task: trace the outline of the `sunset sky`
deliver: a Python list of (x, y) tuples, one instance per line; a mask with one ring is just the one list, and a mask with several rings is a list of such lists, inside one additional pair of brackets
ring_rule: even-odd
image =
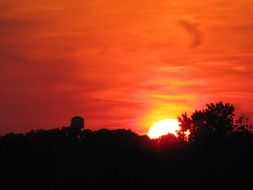
[(125, 1), (113, 0), (6, 0), (0, 2), (0, 134), (11, 132), (22, 132), (41, 128), (46, 129), (60, 127), (69, 124), (70, 118), (74, 115), (83, 115), (86, 120), (86, 127), (93, 130), (101, 128), (125, 128), (130, 129), (140, 134), (146, 134), (150, 126), (156, 121), (166, 118), (175, 118), (183, 112), (191, 112), (202, 107), (207, 103), (220, 100), (227, 101), (235, 104), (238, 113), (253, 116), (253, 18), (253, 0), (204, 0), (200, 1), (186, 0), (129, 0)]

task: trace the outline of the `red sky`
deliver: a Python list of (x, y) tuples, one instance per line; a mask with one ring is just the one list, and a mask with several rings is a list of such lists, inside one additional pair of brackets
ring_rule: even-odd
[(253, 103), (252, 75), (253, 71), (253, 11), (252, 0), (204, 0), (200, 1), (186, 0), (171, 1), (167, 0), (158, 0), (154, 1), (144, 0), (130, 0), (126, 1), (106, 0), (9, 0), (0, 2), (0, 134), (11, 132), (24, 132), (32, 129), (61, 127), (69, 124), (70, 117), (77, 114), (86, 117), (87, 128), (93, 129), (104, 128), (129, 128), (140, 134), (146, 133), (150, 125), (157, 120), (165, 118), (174, 118), (184, 112), (190, 112), (202, 107), (207, 103), (220, 100), (227, 101), (234, 103), (239, 113), (253, 115), (252, 107)]

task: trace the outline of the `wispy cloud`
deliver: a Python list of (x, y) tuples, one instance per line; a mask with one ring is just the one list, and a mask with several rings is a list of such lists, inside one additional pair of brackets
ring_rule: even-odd
[(179, 23), (185, 31), (189, 33), (191, 36), (192, 34), (192, 41), (190, 45), (190, 47), (195, 48), (196, 48), (202, 44), (203, 42), (204, 33), (200, 30), (199, 26), (200, 24), (192, 22), (194, 21), (184, 20), (180, 20)]

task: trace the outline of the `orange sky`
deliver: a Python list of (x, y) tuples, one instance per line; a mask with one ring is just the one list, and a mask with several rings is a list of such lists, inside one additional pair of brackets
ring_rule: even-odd
[(252, 115), (253, 85), (252, 77), (253, 69), (253, 35), (253, 0), (204, 0), (200, 1), (186, 0), (171, 1), (167, 0), (130, 0), (126, 1), (110, 0), (9, 0), (0, 2), (0, 125), (0, 134), (12, 131), (21, 132), (37, 128), (47, 128), (60, 127), (69, 123), (69, 118), (77, 113), (86, 117), (87, 128), (96, 129), (105, 127), (112, 128), (129, 128), (141, 134), (146, 133), (149, 127), (154, 121), (164, 118), (170, 117), (174, 118), (185, 111), (190, 112), (210, 102), (220, 100), (229, 101), (236, 105), (238, 112)]

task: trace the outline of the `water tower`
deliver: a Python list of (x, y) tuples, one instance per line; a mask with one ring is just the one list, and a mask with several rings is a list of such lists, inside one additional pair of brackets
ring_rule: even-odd
[(79, 116), (74, 116), (76, 117), (72, 117), (71, 122), (71, 123), (70, 127), (75, 130), (80, 130), (84, 128), (84, 118)]

